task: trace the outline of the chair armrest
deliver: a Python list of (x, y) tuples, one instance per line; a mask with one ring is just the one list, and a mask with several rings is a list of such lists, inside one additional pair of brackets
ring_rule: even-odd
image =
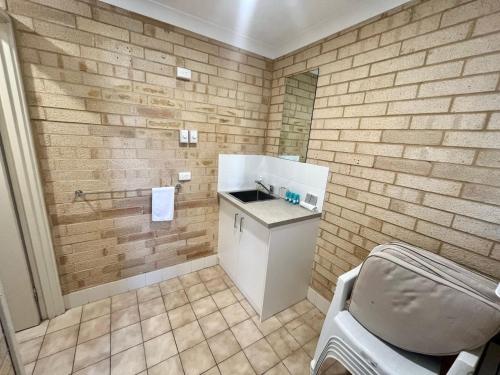
[(452, 366), (447, 373), (447, 375), (472, 375), (474, 372), (477, 366), (484, 348), (484, 346), (471, 351), (464, 351), (460, 352)]
[(335, 290), (333, 299), (329, 309), (328, 315), (334, 317), (338, 313), (343, 310), (344, 310), (347, 299), (350, 297), (355, 281), (358, 276), (360, 271), (361, 265), (360, 265), (355, 268), (345, 273), (338, 278)]

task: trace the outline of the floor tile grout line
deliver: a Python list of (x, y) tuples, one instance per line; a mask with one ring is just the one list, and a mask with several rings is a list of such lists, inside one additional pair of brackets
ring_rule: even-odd
[[(60, 353), (65, 350), (70, 349), (73, 347), (66, 348), (53, 353), (44, 357), (40, 358), (40, 354), (42, 349), (45, 342), (46, 337), (51, 334), (54, 333), (58, 332), (64, 329), (70, 328), (77, 325), (78, 324), (74, 324), (69, 326), (53, 332), (47, 333), (48, 328), (48, 324), (44, 334), (43, 337), (42, 342), (38, 350), (37, 356), (34, 362), (35, 362), (34, 368), (32, 373), (34, 373), (37, 365), (39, 361), (49, 357), (56, 354)], [(76, 353), (76, 344), (75, 346), (75, 352), (73, 356), (73, 363), (74, 361), (74, 357)], [(80, 321), (81, 319), (81, 313), (80, 315)], [(78, 332), (77, 334), (77, 340), (78, 338)], [(79, 332), (79, 328), (78, 326), (78, 330)], [(83, 312), (83, 307), (82, 310)]]
[(35, 340), (41, 337), (44, 337), (42, 338), (42, 342), (40, 345), (36, 359), (32, 362), (29, 363), (38, 362), (38, 360), (41, 360), (55, 354), (59, 353), (64, 350), (68, 349), (69, 348), (63, 349), (43, 357), (40, 357), (40, 355), (43, 345), (45, 341), (46, 336), (60, 331), (64, 329), (70, 328), (75, 326), (78, 324), (74, 324), (74, 325), (69, 326), (57, 331), (52, 332), (48, 334), (44, 334), (43, 336), (40, 336), (31, 340), (25, 341), (26, 342)]
[[(107, 315), (109, 314), (105, 314), (89, 320), (83, 322), (82, 320), (83, 316), (83, 305), (82, 308), (82, 318), (80, 319), (79, 330), (77, 338), (77, 343), (75, 347), (75, 350), (73, 366), (72, 370), (73, 370), (74, 370), (74, 366), (76, 361), (76, 352), (78, 348), (78, 346), (89, 342), (93, 340), (98, 339), (106, 335), (107, 334), (109, 334), (109, 346), (110, 354), (109, 359), (111, 356), (111, 297), (108, 297), (110, 301), (110, 311), (109, 315), (110, 323), (110, 332), (103, 335), (97, 337), (80, 344), (79, 345), (78, 340), (80, 333), (82, 324), (83, 324), (102, 317)], [(96, 364), (103, 360), (104, 360), (108, 359), (106, 358), (103, 359), (98, 361), (94, 363), (89, 364), (75, 371), (75, 372), (80, 371)], [(72, 375), (74, 372), (72, 371)]]
[[(112, 295), (110, 298), (110, 315), (109, 334), (109, 360), (107, 357), (107, 359), (109, 362), (109, 374), (111, 375), (112, 371), (112, 356), (111, 352), (112, 338), (112, 311), (113, 313), (112, 304)], [(137, 299), (137, 292), (135, 292), (134, 294), (135, 296), (136, 301)]]
[[(250, 366), (254, 371), (257, 374), (246, 354), (244, 351), (244, 349), (238, 341), (237, 339), (236, 339), (240, 348), (240, 350), (243, 354), (246, 359), (250, 365)], [(229, 328), (228, 328), (231, 332), (231, 333), (234, 337), (234, 334), (231, 329), (232, 328), (228, 323), (225, 318), (223, 314), (221, 313), (222, 316)], [(226, 361), (239, 353), (240, 352), (237, 352), (220, 362), (221, 363), (225, 362)], [(251, 320), (251, 316), (248, 317), (250, 318), (243, 320), (243, 321), (236, 324), (234, 325), (237, 325), (249, 319)], [(220, 368), (218, 363), (217, 365), (220, 372)], [(235, 302), (238, 303), (241, 305), (239, 302), (240, 301)], [(263, 333), (259, 330), (260, 333), (262, 334)]]
[[(73, 361), (72, 370), (74, 369), (74, 365), (76, 360), (76, 351), (79, 345), (81, 345), (89, 342), (93, 340), (98, 339), (110, 333), (106, 333), (102, 335), (98, 336), (94, 338), (81, 343), (78, 343), (78, 339), (80, 335), (81, 329), (81, 325), (88, 322), (92, 321), (92, 320), (101, 318), (104, 316), (109, 315), (111, 320), (111, 314), (105, 314), (90, 320), (88, 320), (84, 322), (81, 321), (81, 315), (80, 318), (80, 323), (75, 324), (46, 334), (46, 336), (54, 333), (59, 332), (65, 329), (73, 327), (78, 325), (77, 340), (75, 346), (73, 346), (60, 350), (42, 358), (38, 358), (37, 362), (43, 359), (62, 352), (66, 350), (74, 348), (75, 352), (73, 356)], [(100, 359), (100, 361), (90, 364), (89, 365), (77, 370), (78, 371), (79, 371), (86, 368), (91, 366), (101, 361)], [(82, 315), (83, 313), (83, 308), (82, 310)]]
[[(37, 326), (31, 327), (21, 331), (17, 332), (15, 332), (15, 337), (17, 341), (18, 345), (24, 344), (24, 343), (38, 339), (42, 337), (42, 341), (44, 336), (45, 336), (48, 329), (49, 321), (50, 320), (46, 319), (38, 324)], [(37, 328), (42, 324), (45, 322), (47, 322), (47, 325), (43, 333), (35, 337), (21, 341), (19, 340), (18, 335), (22, 332), (23, 332)], [(32, 363), (34, 362), (29, 362)]]
[(109, 362), (109, 374), (111, 375), (112, 371), (112, 365), (111, 356), (112, 358), (111, 351), (111, 337), (112, 333), (111, 328), (112, 323), (111, 319), (112, 315), (112, 297), (111, 300), (110, 313), (110, 317), (109, 336), (109, 352), (110, 354), (108, 358), (107, 359)]
[[(242, 321), (251, 320), (254, 325), (254, 318), (259, 316), (245, 297), (226, 273), (224, 272), (222, 276), (218, 276), (204, 280), (200, 275), (200, 271), (195, 271), (200, 281), (198, 283), (185, 287), (178, 277), (171, 279), (178, 279), (182, 288), (176, 291), (178, 291), (182, 290), (187, 296), (186, 290), (198, 285), (203, 285), (206, 291), (208, 291), (208, 295), (192, 300), (187, 297), (187, 298), (188, 302), (181, 306), (176, 307), (176, 308), (184, 306), (189, 304), (190, 307), (193, 311), (195, 319), (202, 333), (204, 340), (182, 351), (184, 352), (203, 342), (206, 342), (214, 361), (215, 357), (208, 343), (208, 339), (209, 339), (201, 327), (200, 320), (207, 316), (217, 312), (221, 315), (228, 328), (227, 328), (233, 335), (232, 330), (222, 312), (222, 309), (237, 303), (243, 308), (248, 316), (248, 318)], [(76, 351), (78, 346), (93, 340), (100, 338), (108, 333), (96, 337), (81, 343), (78, 342), (83, 324), (102, 317), (109, 315), (109, 334), (110, 340), (109, 344), (110, 354), (108, 358), (103, 359), (104, 360), (108, 359), (110, 362), (110, 369), (111, 367), (111, 337), (112, 333), (130, 326), (134, 324), (139, 324), (141, 331), (141, 343), (132, 347), (142, 345), (144, 354), (144, 358), (146, 362), (146, 371), (149, 370), (146, 359), (145, 348), (145, 343), (159, 336), (156, 336), (144, 342), (144, 336), (142, 322), (162, 314), (157, 314), (147, 319), (142, 320), (139, 312), (139, 321), (134, 323), (129, 324), (114, 331), (111, 330), (111, 318), (114, 312), (120, 311), (135, 306), (139, 310), (139, 306), (138, 291), (143, 288), (134, 289), (135, 293), (135, 303), (112, 312), (112, 298), (116, 296), (111, 296), (102, 300), (109, 299), (109, 314), (105, 314), (104, 314), (82, 322), (85, 304), (81, 308), (79, 323), (48, 333), (47, 332), (51, 321), (49, 320), (42, 336), (42, 342), (39, 348), (33, 371), (40, 359), (40, 353), (48, 335), (78, 325), (76, 346), (75, 344), (74, 348), (72, 370), (74, 369), (76, 358)], [(277, 358), (281, 361), (265, 371), (268, 371), (281, 363), (288, 369), (284, 363), (284, 360), (300, 350), (302, 350), (307, 357), (310, 358), (309, 354), (304, 347), (317, 338), (318, 332), (316, 329), (303, 320), (300, 320), (300, 325), (295, 328), (297, 328), (303, 325), (314, 331), (316, 335), (302, 345), (300, 344), (292, 333), (292, 330), (287, 325), (297, 319), (301, 319), (305, 315), (316, 309), (313, 304), (308, 310), (301, 314), (297, 310), (293, 310), (297, 315), (297, 317), (285, 323), (284, 323), (277, 318), (281, 325), (285, 330), (294, 340), (298, 344), (299, 348), (282, 360), (278, 355)], [(210, 296), (211, 301), (215, 303), (216, 310), (208, 314), (199, 317), (194, 312), (193, 303)], [(157, 298), (162, 298), (162, 301), (166, 316), (170, 326), (170, 330), (164, 333), (171, 332), (176, 346), (177, 354), (180, 357), (179, 347), (175, 338), (174, 331), (171, 324), (170, 315), (168, 314), (169, 310), (167, 310), (164, 297), (171, 293), (176, 292), (172, 291), (164, 294), (161, 288), (161, 282), (153, 285), (159, 288), (160, 296), (154, 296), (151, 298), (141, 301), (141, 303), (147, 302)], [(237, 301), (227, 306), (221, 307), (214, 302), (213, 295), (228, 290)], [(266, 342), (270, 347), (274, 354), (277, 354), (275, 350), (267, 338), (267, 337), (278, 329), (274, 330), (266, 336), (256, 325), (257, 329), (261, 333), (262, 338), (244, 348), (238, 343), (240, 349), (252, 368), (256, 370), (252, 365), (244, 350), (264, 338)], [(212, 292), (207, 288), (207, 283), (216, 279), (221, 279), (225, 286), (225, 288), (221, 290), (216, 290)], [(252, 315), (242, 304), (242, 302), (249, 305), (253, 312)], [(51, 354), (43, 358), (46, 358), (59, 353), (65, 350), (73, 348), (73, 347), (70, 347)], [(100, 360), (78, 370), (79, 371), (103, 361)], [(242, 298), (240, 300), (233, 290), (234, 289), (240, 293)], [(215, 360), (216, 365), (207, 370), (210, 370), (216, 367), (220, 369), (220, 365)], [(114, 354), (115, 355), (123, 352), (131, 348), (128, 348)], [(236, 354), (236, 353), (220, 362), (222, 363)], [(288, 308), (292, 309), (296, 305), (302, 301)], [(37, 337), (26, 341), (30, 341), (39, 338)], [(214, 337), (222, 332), (220, 332), (210, 337)], [(183, 371), (184, 367), (180, 360)], [(119, 293), (121, 294), (130, 293), (129, 292)], [(185, 325), (178, 327), (177, 329), (185, 326)], [(166, 359), (167, 360), (175, 356), (173, 356)], [(234, 325), (242, 323), (240, 322)]]
[[(219, 364), (216, 359), (211, 347), (210, 346), (208, 342), (208, 338), (205, 334), (199, 323), (199, 320), (195, 313), (195, 317), (198, 324), (202, 333), (205, 338), (204, 342), (205, 341), (214, 361), (215, 365), (206, 371), (208, 371), (216, 366), (220, 374), (220, 369)], [(219, 307), (214, 300), (214, 303), (217, 308), (217, 310), (211, 313), (206, 315), (207, 316), (208, 316), (216, 312), (219, 312), (222, 317), (227, 325), (229, 330), (230, 330), (230, 326), (229, 325), (222, 314)], [(208, 294), (212, 299), (213, 300), (212, 294)], [(238, 342), (238, 346), (239, 344), (241, 351), (242, 349)], [(206, 289), (206, 285), (204, 283), (205, 287)], [(199, 344), (199, 343), (195, 345), (195, 346)], [(220, 331), (218, 334), (221, 333)], [(217, 335), (212, 336), (213, 337)]]
[(71, 373), (75, 372), (72, 370), (74, 370), (76, 359), (76, 355), (78, 343), (78, 338), (80, 333), (81, 323), (82, 323), (84, 307), (82, 305), (81, 311), (79, 323), (77, 337), (77, 341), (74, 349), (72, 365), (71, 372)]
[[(207, 371), (215, 367), (219, 368), (218, 367), (218, 364), (213, 353), (213, 352), (208, 343), (208, 339), (203, 331), (200, 324), (199, 323), (199, 319), (194, 311), (191, 303), (196, 301), (190, 301), (189, 303), (195, 317), (197, 323), (200, 328), (200, 329), (205, 340), (192, 346), (192, 347), (185, 349), (184, 351), (188, 350), (203, 342), (206, 342), (208, 348), (211, 354), (215, 364), (216, 365), (207, 370)], [(202, 282), (206, 289), (206, 287), (205, 283), (199, 275), (199, 271), (196, 271)], [(214, 303), (216, 306), (218, 310), (216, 311), (220, 311), (217, 305), (214, 300)], [(184, 371), (185, 369), (181, 359), (181, 365), (183, 368)], [(209, 296), (213, 299), (209, 293)], [(199, 299), (206, 298), (204, 297), (203, 297)], [(206, 316), (210, 315), (211, 314), (207, 314)], [(175, 334), (174, 336), (174, 341), (175, 339)], [(179, 358), (180, 356), (180, 351), (179, 353)], [(182, 327), (177, 327), (180, 328)]]
[[(175, 339), (174, 330), (172, 326), (172, 322), (170, 321), (170, 317), (168, 314), (167, 305), (166, 307), (165, 300), (163, 294), (159, 285), (158, 284), (158, 288), (160, 288), (161, 300), (163, 304), (163, 308), (165, 309), (165, 315), (167, 316), (168, 324), (170, 327), (170, 331), (166, 332), (161, 335), (153, 337), (151, 340), (156, 339), (154, 338), (159, 337), (168, 333), (171, 333), (175, 345), (175, 349), (178, 353), (174, 355), (149, 367), (146, 359), (146, 370), (149, 375), (149, 369), (165, 361), (167, 361), (171, 358), (175, 357), (175, 355), (179, 356), (179, 362), (181, 363), (182, 371), (185, 372), (184, 370), (184, 366), (182, 364), (181, 357), (179, 352), (179, 348)], [(146, 348), (144, 345), (144, 356), (146, 353)], [(141, 333), (142, 331), (142, 322), (141, 324)]]
[[(142, 326), (142, 322), (140, 314), (140, 311), (138, 312), (139, 316), (139, 322), (138, 322), (141, 333), (141, 343), (144, 359), (145, 369), (147, 375), (148, 372), (148, 366), (146, 354), (145, 344), (143, 331)], [(138, 304), (139, 304), (139, 296), (136, 290), (136, 296)], [(112, 370), (111, 367), (111, 363), (110, 366), (110, 375)], [(142, 372), (144, 370), (142, 370), (138, 372), (138, 374)], [(132, 349), (130, 348), (129, 348), (125, 350)], [(110, 361), (111, 359), (111, 354), (110, 356)], [(115, 355), (117, 354), (119, 353), (115, 353)], [(161, 295), (161, 290), (160, 293)]]
[[(159, 336), (154, 337), (148, 340), (144, 340), (144, 337), (142, 329), (142, 322), (149, 319), (153, 318), (159, 315), (164, 314), (162, 313), (147, 319), (141, 320), (139, 322), (135, 322), (116, 330), (111, 332), (112, 331), (109, 332), (110, 336), (110, 349), (111, 347), (111, 333), (116, 332), (131, 326), (135, 324), (140, 324), (142, 341), (143, 346), (146, 343)], [(292, 334), (289, 328), (285, 326), (292, 321), (294, 320), (292, 320), (288, 322), (284, 324), (281, 322), (279, 322), (283, 325), (279, 328), (285, 328), (285, 329), (290, 336), (296, 341), (299, 346), (298, 350), (293, 351), (292, 354), (300, 350), (301, 349), (303, 349), (306, 354), (308, 353), (302, 348), (311, 341), (315, 339), (314, 338), (306, 342), (305, 344), (301, 345)], [(81, 325), (95, 319), (97, 319), (107, 315), (111, 316), (111, 314), (107, 314), (78, 324), (79, 326), (79, 330), (77, 338), (79, 337), (79, 333), (81, 330)], [(129, 348), (127, 348), (116, 353), (112, 354), (110, 353), (109, 360), (113, 356), (119, 354), (136, 346), (141, 345), (140, 343)], [(277, 356), (279, 358), (280, 358), (274, 350), (274, 349), (267, 339), (267, 335), (266, 337), (260, 329), (259, 330), (263, 336), (262, 339), (265, 339), (273, 351)], [(104, 334), (96, 337), (90, 340), (84, 341), (86, 342), (79, 343), (75, 346), (75, 350), (77, 346), (96, 339), (100, 338), (108, 333)], [(228, 326), (228, 331), (229, 329), (232, 333), (231, 328), (227, 321), (224, 317), (221, 312), (221, 309), (217, 307), (217, 312), (221, 313), (221, 315)], [(92, 363), (78, 370), (79, 371), (86, 368), (96, 364), (100, 362), (101, 360), (94, 363)], [(306, 312), (302, 314), (298, 315), (297, 319), (298, 319), (312, 310), (314, 308), (310, 309)], [(244, 320), (249, 320), (249, 319), (253, 320), (252, 318), (259, 315), (256, 314), (251, 316), (247, 311), (249, 318)], [(174, 340), (176, 344), (177, 353), (180, 355), (177, 344), (175, 338), (173, 334)], [(53, 355), (61, 352), (71, 348), (67, 348), (62, 350), (61, 350), (50, 355)], [(209, 339), (202, 330), (201, 330), (205, 338), (205, 340), (203, 340), (208, 342), (208, 338)], [(171, 323), (170, 320), (168, 316), (168, 311), (165, 312), (170, 325), (171, 327)], [(199, 300), (199, 299), (194, 301), (186, 303), (184, 306), (188, 304), (192, 305), (192, 302), (195, 302)], [(241, 306), (241, 301), (238, 301), (232, 304), (233, 305), (239, 303)], [(216, 312), (215, 310), (214, 312), (213, 312), (202, 317), (203, 318)], [(306, 325), (310, 328), (312, 329), (312, 327), (311, 327), (305, 323), (300, 324), (302, 325)], [(172, 332), (172, 335), (174, 330), (172, 328), (167, 332)], [(245, 348), (240, 347), (241, 351), (245, 352), (243, 351), (248, 347)], [(250, 361), (246, 355), (246, 353), (244, 353), (246, 357), (250, 364), (251, 365)], [(60, 330), (66, 329), (71, 327), (73, 326), (69, 326)], [(233, 353), (233, 355), (225, 359), (224, 361), (235, 355)], [(197, 317), (196, 320), (199, 325), (199, 320)], [(209, 348), (213, 356), (213, 351), (212, 353), (210, 346)], [(59, 329), (58, 331), (50, 332), (53, 333), (60, 331)], [(230, 306), (232, 305), (229, 305), (224, 307), (224, 308)], [(191, 347), (184, 350), (183, 351), (190, 349)], [(48, 357), (50, 356), (46, 356), (41, 359)], [(184, 326), (181, 326), (177, 328), (181, 328)], [(254, 344), (252, 344), (247, 347), (252, 346)], [(281, 363), (284, 360), (280, 360)], [(206, 297), (201, 297), (204, 298), (209, 296), (204, 296)], [(235, 324), (236, 325), (240, 323), (242, 322)], [(156, 364), (155, 365), (150, 367), (154, 367)], [(272, 331), (275, 332), (276, 330)], [(218, 334), (221, 333), (220, 331)], [(272, 332), (268, 333), (271, 334)], [(257, 340), (260, 341), (261, 339)], [(199, 343), (195, 344), (198, 345)], [(213, 337), (217, 335), (212, 336)]]
[[(44, 359), (60, 353), (66, 350), (74, 348), (75, 348), (75, 350), (77, 345), (68, 347), (64, 349), (59, 350), (46, 356), (42, 357), (39, 356), (43, 342), (42, 345), (40, 347), (39, 353), (36, 360), (29, 363), (37, 362)], [(73, 327), (78, 325), (80, 324), (75, 324), (68, 327), (64, 328), (65, 329)], [(50, 333), (50, 334), (58, 332), (62, 330), (64, 329), (61, 329), (61, 330), (55, 331)], [(78, 332), (77, 334), (77, 340), (78, 338)]]
[[(244, 348), (244, 349), (242, 347), (242, 350), (247, 360), (256, 373), (257, 374), (259, 373), (258, 372), (256, 368), (252, 365), (252, 363), (248, 357), (246, 352), (244, 350), (245, 349), (258, 342), (263, 339), (271, 348), (271, 349), (278, 359), (278, 363), (273, 366), (270, 368), (265, 370), (264, 372), (268, 371), (281, 362), (282, 362), (279, 356), (275, 351), (272, 345), (267, 341), (266, 336), (258, 327), (253, 321), (252, 316), (250, 318), (257, 328), (262, 335), (262, 338)], [(257, 312), (254, 316), (258, 316)]]
[(33, 372), (34, 374), (37, 365), (38, 363), (39, 355), (41, 351), (44, 341), (45, 343), (46, 333), (43, 336), (42, 341), (38, 350), (37, 356), (36, 357), (34, 361), (35, 363), (32, 374)]
[[(209, 291), (209, 295), (205, 296), (193, 301), (190, 301), (188, 296), (188, 302), (180, 307), (184, 306), (188, 304), (190, 305), (190, 307), (193, 311), (194, 316), (197, 323), (204, 338), (204, 340), (182, 351), (183, 352), (184, 352), (192, 348), (201, 343), (206, 342), (215, 364), (216, 365), (207, 370), (208, 371), (213, 368), (215, 367), (219, 368), (216, 360), (212, 350), (208, 344), (208, 339), (204, 332), (199, 323), (199, 319), (195, 312), (194, 311), (192, 305), (192, 303), (197, 301), (206, 297), (211, 297), (212, 301), (213, 300), (212, 295)], [(177, 341), (175, 338), (174, 330), (172, 327), (172, 333), (176, 347), (180, 362), (181, 362), (181, 366), (184, 372), (185, 372), (184, 366), (181, 359), (180, 355), (181, 353), (179, 350), (178, 346)], [(206, 282), (200, 277), (199, 273), (199, 271), (194, 271), (198, 273), (198, 278), (199, 276), (201, 281), (201, 282), (197, 284), (192, 285), (191, 287), (196, 285), (203, 284), (207, 290), (206, 286)], [(183, 288), (182, 290), (186, 293), (186, 289), (182, 283), (181, 281), (180, 281)], [(220, 312), (220, 310), (218, 306), (214, 301), (215, 306), (217, 307), (217, 311)], [(186, 325), (191, 323), (188, 323), (184, 325), (176, 328), (177, 329), (181, 328)], [(202, 317), (200, 318), (202, 318), (211, 314), (215, 313), (215, 311)], [(222, 317), (222, 312), (221, 315)]]
[[(37, 357), (34, 362), (36, 367), (37, 362), (40, 360), (62, 352), (66, 350), (74, 348), (75, 352), (73, 355), (72, 373), (74, 368), (76, 359), (76, 351), (79, 345), (83, 344), (92, 340), (100, 338), (108, 333), (98, 336), (94, 338), (81, 343), (77, 342), (80, 336), (81, 328), (82, 324), (89, 322), (93, 320), (98, 319), (104, 316), (109, 315), (109, 319), (111, 320), (111, 301), (111, 297), (109, 297), (110, 301), (110, 314), (106, 314), (88, 320), (84, 322), (82, 321), (83, 315), (83, 305), (82, 307), (80, 315), (79, 323), (62, 328), (49, 333), (46, 333), (48, 329), (49, 323), (43, 336), (42, 342), (38, 351)], [(76, 336), (76, 341), (75, 345), (55, 352), (40, 359), (40, 354), (44, 343), (47, 336), (75, 326), (79, 325)], [(111, 322), (110, 320), (110, 329), (109, 333), (110, 337), (110, 354), (109, 358), (111, 358)], [(92, 363), (87, 366), (83, 367), (82, 369), (89, 367), (99, 362)], [(125, 328), (131, 325), (126, 326), (121, 328)], [(141, 328), (141, 336), (142, 334), (142, 326)], [(143, 344), (144, 342), (143, 338), (142, 340)], [(31, 341), (30, 339), (26, 341)]]
[[(235, 353), (222, 361), (220, 363), (222, 363), (236, 355), (241, 351), (250, 365), (250, 366), (254, 371), (257, 375), (257, 371), (255, 371), (255, 369), (252, 365), (245, 352), (244, 353), (244, 348), (242, 347), (238, 341), (237, 341), (240, 348), (239, 352)], [(228, 329), (234, 337), (234, 333), (232, 331), (231, 327), (222, 313), (221, 310), (217, 304), (218, 310), (219, 312), (226, 323), (228, 327)], [(242, 307), (249, 318), (244, 320), (243, 321), (236, 324), (235, 325), (239, 324), (249, 319), (252, 320), (252, 316)], [(215, 359), (215, 356), (212, 354), (220, 373), (220, 368), (219, 364)], [(241, 307), (241, 303), (235, 295), (236, 300), (238, 301), (233, 304), (239, 303)], [(262, 332), (257, 328), (258, 330), (264, 338), (264, 336)], [(230, 290), (231, 288), (230, 286), (229, 288), (230, 292), (234, 295), (234, 293)], [(212, 353), (212, 351), (209, 345), (208, 344), (208, 339), (207, 341), (207, 345), (208, 345)], [(235, 285), (233, 280), (230, 281)], [(224, 306), (227, 307), (232, 305), (227, 305), (229, 306)], [(225, 274), (227, 275), (230, 279), (229, 275)]]

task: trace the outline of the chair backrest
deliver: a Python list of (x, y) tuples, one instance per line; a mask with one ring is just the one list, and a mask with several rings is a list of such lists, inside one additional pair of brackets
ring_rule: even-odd
[[(368, 347), (380, 346), (381, 351), (394, 350), (394, 348), (377, 338), (361, 326), (345, 309), (346, 303), (351, 294), (356, 279), (360, 270), (360, 266), (340, 276), (337, 282), (335, 293), (326, 318), (318, 342), (314, 358), (311, 362), (311, 374), (319, 375), (321, 366), (329, 357), (338, 361), (355, 375), (371, 374), (365, 371), (374, 371), (374, 375), (387, 374), (379, 368), (366, 370), (367, 361), (363, 370), (354, 366), (352, 360), (360, 356), (353, 356), (352, 352), (363, 353), (361, 358), (366, 358), (366, 350), (354, 349), (356, 347), (337, 344), (342, 336), (353, 337), (364, 337), (370, 340)], [(461, 352), (446, 375), (457, 375), (472, 374), (479, 361), (483, 347), (470, 352)], [(407, 353), (407, 356), (402, 355), (406, 360), (408, 365), (415, 365), (416, 358), (421, 360), (424, 356), (415, 357), (415, 353)], [(383, 360), (374, 352), (370, 355), (374, 363), (378, 363)], [(365, 335), (356, 330), (356, 326), (353, 322), (364, 330)], [(408, 372), (412, 375), (421, 375), (423, 372)], [(433, 372), (429, 374), (439, 374), (435, 367)], [(406, 374), (407, 372), (396, 372), (397, 375)], [(350, 325), (349, 321), (349, 315), (352, 321)], [(400, 355), (405, 353), (399, 350)], [(431, 356), (430, 361), (434, 361)]]

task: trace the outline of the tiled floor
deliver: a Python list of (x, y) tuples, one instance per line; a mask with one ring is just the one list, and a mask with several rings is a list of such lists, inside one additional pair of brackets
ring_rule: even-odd
[(309, 375), (309, 365), (325, 316), (309, 302), (305, 300), (261, 323), (256, 313), (220, 267), (215, 266), (154, 285), (75, 308), (52, 320), (17, 334), (27, 374), (40, 375), (136, 375), (196, 375), (200, 374), (215, 375), (263, 374), (274, 375)]

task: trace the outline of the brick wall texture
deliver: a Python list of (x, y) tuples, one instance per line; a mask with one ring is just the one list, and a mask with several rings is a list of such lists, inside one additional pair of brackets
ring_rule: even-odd
[[(264, 145), (271, 85), (271, 61), (149, 19), (126, 12), (97, 1), (53, 0), (7, 0), (7, 10), (15, 20), (16, 36), (28, 102), (39, 155), (46, 201), (53, 228), (56, 257), (64, 293), (157, 269), (216, 252), (218, 217), (216, 193), (218, 153), (241, 153), (262, 154)], [(163, 223), (151, 223), (151, 191), (137, 189), (177, 183), (177, 173), (184, 170), (192, 171), (192, 180), (183, 184), (176, 198), (175, 221)], [(198, 129), (199, 144), (187, 146), (178, 144), (178, 129)], [(175, 80), (175, 66), (191, 68), (194, 76), (190, 82)], [(122, 193), (87, 195), (85, 200), (74, 198), (76, 189), (87, 191), (128, 190)]]
[[(500, 0), (434, 0), (414, 2), (278, 59), (273, 62), (197, 35), (93, 1), (59, 0), (7, 0), (5, 5), (15, 21), (16, 35), (44, 183), (45, 197), (53, 227), (56, 255), (64, 293), (157, 269), (216, 251), (218, 214), (216, 197), (217, 153), (278, 153), (285, 77), (319, 67), (318, 85), (307, 162), (329, 166), (330, 175), (313, 270), (312, 286), (328, 299), (338, 275), (359, 264), (376, 244), (395, 239), (408, 241), (493, 276), (500, 278)], [(172, 176), (184, 169), (193, 171), (193, 181), (184, 184), (177, 198), (175, 221), (168, 223), (151, 223), (149, 191), (133, 189), (171, 183)], [(199, 145), (188, 147), (178, 145), (179, 128), (199, 129)], [(125, 193), (89, 195), (85, 201), (74, 199), (74, 190), (129, 190)], [(194, 70), (191, 83), (174, 79), (174, 66), (184, 66)]]
[(274, 61), (269, 127), (266, 153), (277, 154), (283, 103), (282, 89), (287, 75), (320, 67), (307, 162), (321, 164), (331, 168), (313, 269), (312, 286), (328, 299), (337, 277), (360, 263), (376, 244), (398, 239), (417, 245), (498, 278), (500, 272), (500, 0), (432, 0), (423, 2), (414, 2)]
[(282, 89), (284, 90), (284, 96), (282, 118), (279, 143), (279, 155), (299, 155), (302, 162), (306, 161), (307, 155), (308, 143), (311, 126), (315, 95), (317, 84), (317, 75), (307, 72), (287, 77), (285, 85)]

